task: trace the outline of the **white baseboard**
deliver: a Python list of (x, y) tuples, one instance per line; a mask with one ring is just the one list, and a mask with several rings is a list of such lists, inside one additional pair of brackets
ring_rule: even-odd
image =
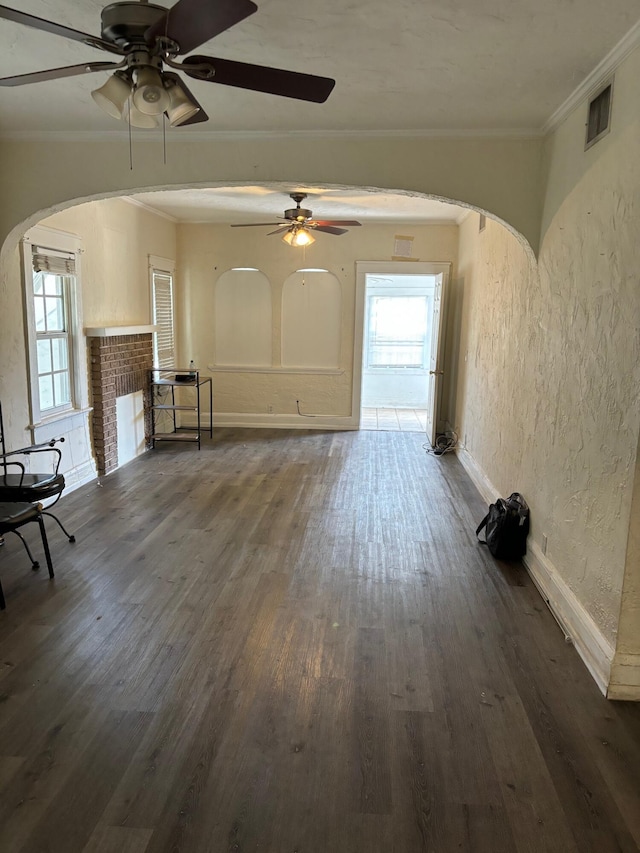
[(493, 485), (484, 471), (462, 444), (457, 446), (456, 453), (461, 463), (472, 481), (484, 499), (489, 503), (494, 502), (500, 495)]
[[(564, 632), (567, 639), (571, 641), (603, 694), (609, 698), (623, 698), (610, 695), (609, 687), (614, 656), (614, 649), (604, 637), (591, 617), (575, 595), (562, 578), (556, 568), (541, 551), (537, 544), (530, 539), (527, 544), (527, 553), (522, 561), (545, 602)], [(499, 494), (485, 473), (465, 448), (460, 446), (457, 454), (461, 463), (485, 500), (489, 503), (493, 502)]]
[(615, 700), (640, 701), (640, 654), (616, 654), (611, 669), (611, 674), (607, 694), (608, 698)]
[(536, 542), (528, 542), (527, 553), (523, 560), (524, 564), (565, 635), (573, 644), (602, 693), (607, 697), (610, 680), (614, 649), (604, 637), (589, 614), (559, 574), (557, 570), (541, 551)]
[[(359, 429), (359, 419), (351, 416), (321, 416), (307, 417), (290, 414), (277, 415), (253, 413), (215, 413), (213, 418), (214, 424), (214, 433), (216, 427), (229, 427), (275, 429), (307, 429), (354, 430)], [(195, 426), (195, 421), (184, 419), (183, 422), (187, 426)], [(208, 417), (202, 423), (208, 428)]]

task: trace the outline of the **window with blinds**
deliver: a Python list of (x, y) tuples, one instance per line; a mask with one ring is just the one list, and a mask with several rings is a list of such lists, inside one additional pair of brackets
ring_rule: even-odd
[(153, 323), (160, 327), (154, 335), (154, 366), (161, 368), (171, 368), (175, 366), (176, 355), (175, 350), (174, 324), (173, 285), (173, 276), (170, 272), (152, 269)]
[(32, 250), (32, 291), (35, 331), (35, 372), (37, 376), (37, 391), (40, 414), (47, 415), (73, 407), (72, 344), (70, 313), (70, 286), (76, 271), (75, 256), (35, 246)]

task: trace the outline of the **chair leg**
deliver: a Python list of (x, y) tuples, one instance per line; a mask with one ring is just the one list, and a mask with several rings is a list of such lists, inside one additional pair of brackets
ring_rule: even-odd
[(14, 533), (21, 540), (26, 551), (32, 563), (32, 568), (34, 571), (39, 569), (39, 562), (34, 559), (28, 544), (22, 535), (18, 530), (12, 530), (8, 532)]
[(68, 533), (68, 532), (61, 522), (57, 516), (50, 512), (45, 510), (41, 510), (43, 515), (47, 515), (55, 520), (67, 538), (70, 543), (75, 543), (76, 539), (74, 535)]
[(38, 518), (38, 522), (40, 529), (44, 551), (49, 573), (49, 577), (53, 579), (54, 575), (52, 562), (43, 518), (41, 513)]

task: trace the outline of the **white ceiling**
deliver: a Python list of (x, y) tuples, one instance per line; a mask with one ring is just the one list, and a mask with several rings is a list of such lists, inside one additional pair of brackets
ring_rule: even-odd
[[(196, 81), (189, 84), (211, 118), (208, 123), (174, 130), (170, 133), (201, 133), (214, 131), (361, 130), (537, 130), (636, 22), (640, 16), (637, 0), (366, 0), (258, 0), (258, 12), (197, 50), (205, 54), (333, 77), (337, 86), (325, 104), (317, 105)], [(122, 129), (122, 125), (100, 112), (89, 93), (107, 78), (103, 73), (0, 90), (0, 132), (49, 131), (106, 131)], [(112, 55), (10, 22), (0, 20), (0, 77), (92, 60), (111, 61)], [(102, 0), (5, 0), (7, 5), (99, 36)]]
[(268, 186), (219, 187), (214, 189), (190, 189), (142, 193), (132, 196), (133, 200), (182, 222), (238, 223), (278, 223), (285, 209), (295, 208), (295, 202), (288, 197), (290, 192), (304, 192), (308, 194), (301, 207), (312, 210), (315, 219), (356, 219), (364, 224), (387, 223), (426, 224), (430, 223), (459, 222), (467, 210), (456, 205), (415, 196), (358, 190), (272, 184)]

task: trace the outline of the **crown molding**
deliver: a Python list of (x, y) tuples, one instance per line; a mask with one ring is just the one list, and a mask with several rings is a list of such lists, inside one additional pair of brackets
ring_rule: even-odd
[(165, 212), (129, 196), (122, 195), (124, 196), (116, 196), (117, 199), (140, 208), (151, 214), (158, 216), (175, 224), (180, 222), (181, 220)]
[(640, 43), (640, 21), (638, 21), (618, 43), (584, 79), (572, 93), (555, 111), (541, 128), (541, 134), (546, 135), (556, 130), (573, 111), (578, 106), (586, 99), (588, 95), (606, 80), (626, 58)]
[[(254, 140), (321, 139), (359, 140), (366, 139), (513, 139), (525, 140), (542, 138), (543, 133), (539, 128), (502, 128), (498, 129), (470, 129), (334, 130), (224, 131), (182, 131), (175, 129), (166, 137), (172, 141), (199, 143), (216, 141), (220, 142), (229, 141)], [(128, 144), (130, 135), (125, 131), (57, 131), (35, 130), (31, 131), (7, 131), (0, 133), (0, 141), (15, 142), (106, 142), (124, 141)], [(149, 133), (137, 133), (134, 139), (134, 145), (142, 143), (162, 143), (162, 136)]]

